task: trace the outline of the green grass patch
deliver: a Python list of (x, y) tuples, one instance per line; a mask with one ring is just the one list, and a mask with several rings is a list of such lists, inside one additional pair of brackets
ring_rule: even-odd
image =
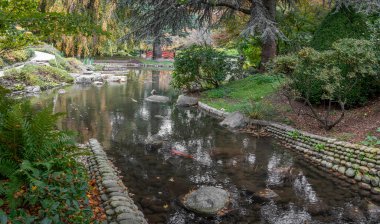
[[(210, 90), (203, 93), (201, 97), (201, 101), (206, 103), (211, 106), (218, 109), (223, 109), (228, 112), (240, 111), (244, 112), (254, 104), (261, 102), (265, 97), (275, 92), (278, 88), (281, 83), (280, 79), (274, 76), (268, 75), (259, 75), (255, 76), (251, 76), (247, 78), (240, 80), (231, 82), (219, 88)], [(254, 107), (258, 107), (258, 105), (254, 105)]]

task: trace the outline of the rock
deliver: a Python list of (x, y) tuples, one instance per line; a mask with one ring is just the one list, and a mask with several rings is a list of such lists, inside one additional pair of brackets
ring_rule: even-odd
[(241, 148), (237, 147), (231, 147), (233, 148), (227, 147), (215, 147), (210, 151), (210, 155), (215, 158), (232, 158), (237, 156), (241, 156), (244, 155), (244, 151)]
[(363, 213), (358, 207), (351, 205), (350, 205), (346, 207), (343, 212), (343, 220), (348, 221), (346, 222), (361, 223), (365, 223), (365, 217)]
[(203, 186), (196, 190), (189, 193), (182, 198), (181, 201), (184, 207), (196, 213), (207, 215), (215, 215), (224, 209), (229, 205), (230, 201), (230, 193), (223, 189), (209, 186)]
[(242, 113), (238, 112), (234, 112), (227, 116), (220, 124), (220, 125), (235, 129), (236, 128), (241, 128), (247, 125), (248, 121), (248, 120)]
[(316, 203), (312, 203), (307, 206), (307, 210), (311, 215), (316, 216), (321, 215), (325, 215), (329, 213), (330, 211), (329, 207), (324, 203), (322, 202), (318, 202)]
[(29, 93), (36, 93), (41, 92), (41, 90), (40, 86), (27, 86), (26, 88), (25, 86), (25, 91)]
[(127, 81), (127, 77), (125, 76), (112, 76), (106, 80), (108, 81), (106, 82), (125, 82)]
[(274, 190), (268, 189), (263, 189), (258, 192), (254, 193), (254, 197), (257, 199), (261, 201), (268, 201), (270, 200), (278, 197), (278, 194), (273, 191)]
[(165, 140), (162, 136), (155, 134), (157, 135), (153, 135), (145, 140), (146, 147), (150, 150), (157, 150), (163, 147), (165, 142)]
[(346, 176), (350, 177), (354, 177), (356, 172), (355, 171), (354, 169), (350, 168), (348, 168), (345, 173), (346, 175)]
[(373, 223), (380, 223), (380, 206), (377, 205), (371, 202), (368, 202), (367, 208), (368, 210), (369, 218), (372, 224)]
[(186, 95), (180, 95), (177, 100), (177, 105), (180, 106), (184, 106), (184, 107), (197, 105), (198, 103), (198, 99), (194, 97), (184, 96)]
[(144, 100), (151, 102), (164, 103), (166, 103), (170, 101), (169, 97), (157, 95), (153, 95), (148, 97)]
[(78, 84), (90, 84), (92, 83), (94, 79), (94, 75), (81, 75), (75, 78), (75, 83)]
[(104, 84), (103, 82), (99, 81), (95, 81), (93, 84), (96, 86), (100, 86)]

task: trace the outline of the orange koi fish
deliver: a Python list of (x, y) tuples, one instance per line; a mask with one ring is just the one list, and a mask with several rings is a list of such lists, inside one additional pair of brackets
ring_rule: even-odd
[(173, 148), (171, 151), (171, 154), (174, 155), (183, 157), (193, 159), (195, 158), (191, 155), (177, 150)]

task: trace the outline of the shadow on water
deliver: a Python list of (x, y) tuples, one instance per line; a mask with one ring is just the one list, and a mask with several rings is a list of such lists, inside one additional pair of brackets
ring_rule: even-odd
[[(84, 142), (91, 138), (97, 138), (103, 145), (109, 156), (121, 171), (126, 185), (150, 223), (326, 223), (369, 223), (373, 215), (367, 208), (375, 205), (351, 191), (329, 180), (322, 173), (315, 170), (295, 154), (277, 144), (271, 137), (258, 138), (245, 134), (234, 133), (219, 126), (217, 120), (193, 108), (189, 109), (174, 107), (176, 94), (169, 86), (171, 72), (130, 70), (127, 83), (107, 84), (101, 87), (75, 85), (68, 88), (66, 94), (60, 95), (52, 93), (46, 97), (47, 102), (53, 98), (55, 112), (64, 112), (68, 114), (59, 125), (62, 129), (76, 130), (79, 134), (78, 140)], [(202, 217), (186, 210), (180, 206), (178, 198), (193, 189), (203, 185), (221, 186), (232, 193), (232, 212), (223, 217)], [(165, 104), (152, 103), (144, 101), (154, 88), (159, 95), (170, 96), (171, 103)], [(269, 200), (263, 200), (255, 193), (270, 187), (279, 197)], [(192, 158), (179, 157), (171, 154), (172, 149), (189, 154)]]

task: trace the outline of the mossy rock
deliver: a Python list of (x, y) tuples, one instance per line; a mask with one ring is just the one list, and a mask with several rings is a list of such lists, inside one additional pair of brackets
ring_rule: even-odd
[(354, 9), (345, 7), (336, 12), (334, 8), (326, 17), (323, 21), (320, 26), (315, 33), (313, 38), (311, 42), (311, 46), (317, 50), (326, 50), (330, 49), (333, 43), (340, 39), (347, 38), (362, 39), (366, 39), (370, 36), (370, 32), (369, 28), (366, 23), (367, 19), (363, 14), (356, 13)]

